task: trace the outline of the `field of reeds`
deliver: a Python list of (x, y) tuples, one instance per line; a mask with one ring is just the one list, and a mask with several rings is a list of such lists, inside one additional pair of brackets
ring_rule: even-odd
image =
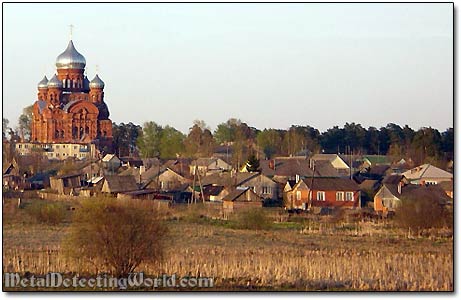
[[(215, 278), (215, 290), (299, 290), (313, 291), (317, 290), (400, 291), (453, 291), (453, 239), (449, 232), (441, 230), (418, 236), (414, 236), (403, 230), (395, 228), (390, 221), (330, 222), (329, 217), (285, 220), (273, 224), (270, 229), (260, 230), (237, 229), (228, 221), (216, 220), (199, 213), (197, 207), (192, 209), (172, 209), (165, 214), (169, 230), (164, 261), (154, 264), (142, 264), (137, 270), (151, 275), (164, 274), (176, 274), (180, 276), (203, 276)], [(3, 272), (14, 272), (40, 274), (51, 272), (76, 273), (95, 276), (95, 268), (82, 262), (72, 261), (61, 252), (61, 240), (65, 236), (70, 223), (69, 215), (59, 225), (45, 224), (34, 220), (27, 208), (20, 208), (13, 202), (4, 204), (3, 215)], [(268, 215), (274, 215), (273, 211), (268, 211)]]

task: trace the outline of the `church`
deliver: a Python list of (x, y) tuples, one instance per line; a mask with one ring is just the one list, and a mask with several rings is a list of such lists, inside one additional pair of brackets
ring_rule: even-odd
[(109, 118), (109, 111), (104, 99), (104, 88), (105, 84), (97, 74), (90, 82), (85, 73), (86, 60), (84, 56), (77, 51), (71, 38), (65, 51), (56, 58), (56, 73), (49, 79), (45, 76), (38, 84), (38, 91), (37, 100), (34, 104), (31, 132), (31, 142), (37, 144), (91, 144), (104, 151), (110, 151), (112, 144), (112, 122)]

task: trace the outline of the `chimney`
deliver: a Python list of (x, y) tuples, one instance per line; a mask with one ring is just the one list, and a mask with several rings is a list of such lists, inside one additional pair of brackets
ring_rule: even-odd
[(296, 174), (296, 182), (297, 184), (300, 180), (300, 178), (299, 174)]
[(401, 194), (402, 191), (401, 191), (403, 184), (402, 182), (399, 182), (398, 185), (397, 189), (398, 188), (397, 190), (398, 194)]

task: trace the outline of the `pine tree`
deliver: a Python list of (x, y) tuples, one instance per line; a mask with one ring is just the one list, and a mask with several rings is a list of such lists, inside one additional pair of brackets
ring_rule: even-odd
[(253, 154), (251, 154), (248, 159), (246, 163), (246, 168), (248, 172), (259, 172), (260, 170), (260, 163), (258, 158)]

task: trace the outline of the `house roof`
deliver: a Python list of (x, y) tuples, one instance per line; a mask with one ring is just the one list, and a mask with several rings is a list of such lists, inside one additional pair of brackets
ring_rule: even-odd
[(396, 185), (390, 189), (393, 195), (400, 199), (406, 199), (412, 201), (417, 201), (423, 199), (423, 198), (432, 200), (437, 202), (442, 205), (446, 203), (451, 200), (440, 186), (436, 185), (427, 185), (429, 186), (422, 185), (418, 185), (408, 184), (410, 185), (403, 186), (401, 190), (401, 194), (399, 194), (396, 188)]
[(359, 186), (353, 180), (345, 178), (314, 178), (312, 181), (312, 178), (307, 178), (303, 180), (306, 185), (311, 189), (319, 190), (332, 191), (356, 191), (360, 190)]
[(108, 175), (105, 176), (105, 177), (105, 182), (108, 186), (109, 192), (114, 193), (132, 191), (139, 189), (133, 176)]
[(79, 173), (76, 173), (72, 174), (67, 174), (56, 176), (53, 177), (56, 179), (63, 179), (75, 177), (81, 176), (81, 174)]
[(207, 185), (209, 186), (204, 186), (203, 189), (204, 194), (212, 196), (216, 196), (220, 194), (224, 188), (224, 186), (219, 186)]
[(137, 166), (138, 167), (143, 165), (143, 163), (142, 159), (138, 158), (128, 157), (120, 157), (120, 160), (125, 163), (128, 163), (133, 166)]
[(211, 174), (202, 178), (201, 179), (202, 185), (215, 185), (230, 186), (235, 185), (237, 186), (242, 184), (250, 179), (259, 175), (259, 172), (239, 172), (235, 173), (227, 172), (221, 173)]
[(390, 162), (387, 156), (383, 155), (365, 155), (367, 156), (363, 156), (363, 160), (365, 160), (369, 161), (372, 165), (389, 164), (390, 164)]
[[(192, 167), (193, 166), (197, 165), (198, 166), (208, 166), (212, 164), (217, 162), (217, 161), (222, 159), (216, 158), (210, 157), (212, 158), (199, 158), (191, 162)], [(227, 164), (226, 162), (222, 160), (222, 161)]]
[(394, 174), (395, 175), (389, 175), (385, 176), (383, 180), (381, 181), (385, 184), (396, 184), (400, 183), (403, 177), (402, 175), (398, 175)]
[(114, 154), (106, 154), (102, 159), (103, 162), (108, 162), (114, 158), (118, 159), (118, 157)]
[(226, 201), (236, 201), (240, 196), (248, 191), (256, 195), (249, 187), (244, 187), (246, 188), (236, 188), (231, 190), (228, 195), (227, 195), (221, 200)]
[[(291, 157), (281, 158), (280, 157), (273, 160), (260, 160), (260, 166), (262, 174), (269, 176), (285, 176), (292, 177), (298, 175), (304, 177), (313, 177), (314, 171), (310, 167), (310, 163), (309, 159), (296, 157), (297, 158), (289, 158)], [(316, 161), (315, 166), (315, 177), (339, 177), (337, 170), (333, 167), (329, 161)]]
[(389, 165), (373, 165), (367, 173), (371, 175), (384, 176), (386, 172), (390, 167)]
[(376, 190), (379, 182), (378, 180), (374, 180), (366, 179), (361, 183), (359, 184), (359, 188), (362, 190), (369, 190), (373, 191)]
[(403, 173), (403, 174), (407, 179), (412, 180), (416, 179), (433, 178), (438, 178), (449, 179), (453, 178), (453, 174), (450, 173), (434, 166), (429, 164), (426, 164), (419, 166), (409, 170)]

